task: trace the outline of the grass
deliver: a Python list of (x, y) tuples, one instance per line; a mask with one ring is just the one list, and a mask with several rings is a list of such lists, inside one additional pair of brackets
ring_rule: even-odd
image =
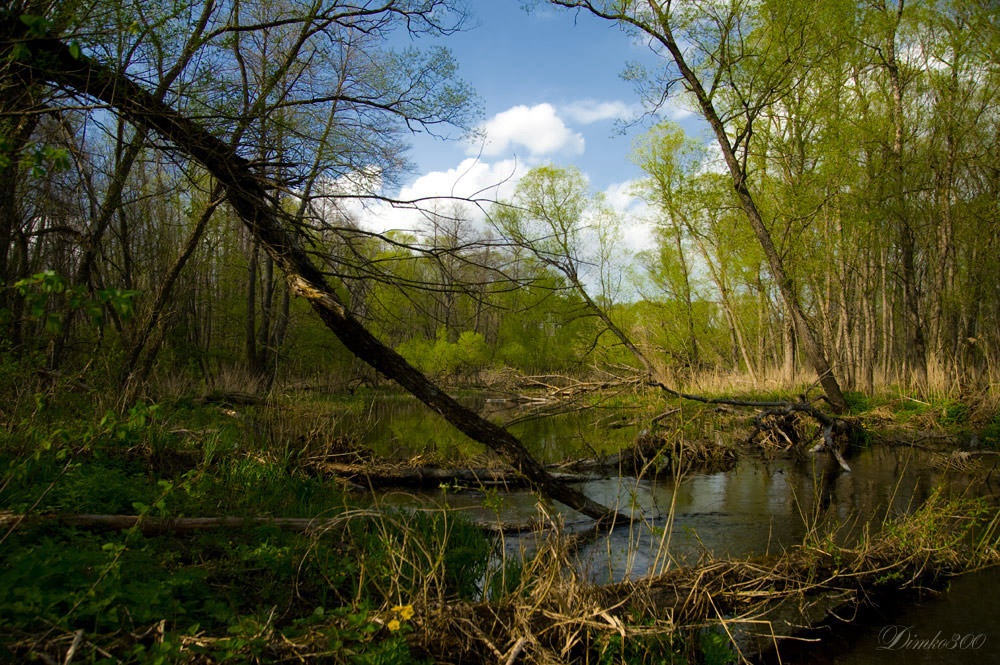
[[(401, 663), (456, 659), (531, 662), (556, 660), (604, 663), (725, 663), (737, 658), (724, 617), (761, 620), (772, 602), (849, 583), (865, 589), (909, 584), (998, 561), (996, 511), (979, 501), (948, 502), (937, 496), (924, 508), (850, 549), (822, 537), (784, 556), (750, 561), (707, 561), (645, 585), (594, 587), (573, 572), (571, 539), (557, 529), (539, 538), (545, 544), (528, 559), (501, 559), (495, 538), (450, 512), (374, 512), (353, 503), (335, 483), (310, 471), (308, 459), (359, 450), (361, 440), (382, 425), (371, 413), (372, 394), (343, 398), (280, 396), (229, 415), (218, 407), (185, 397), (108, 414), (99, 396), (24, 387), (4, 405), (0, 436), (0, 510), (35, 517), (0, 531), (0, 659), (63, 662), (79, 634), (76, 661), (103, 663), (229, 662), (234, 663), (298, 662)], [(940, 397), (917, 402), (888, 393), (873, 398), (851, 393), (852, 416), (876, 422), (979, 432), (984, 445), (996, 446), (1000, 428), (995, 402)], [(190, 533), (144, 534), (141, 529), (104, 532), (64, 527), (45, 517), (58, 512), (190, 516), (270, 516), (332, 519), (324, 528), (305, 533), (263, 526)], [(702, 405), (681, 404), (642, 392), (620, 392), (600, 403), (648, 415), (679, 408), (662, 430), (669, 437), (694, 441), (714, 438), (719, 416)], [(425, 454), (468, 461), (482, 453), (442, 439), (444, 427), (420, 416), (412, 428), (395, 419), (394, 447), (411, 440)], [(598, 450), (603, 432), (577, 423), (578, 452)], [(670, 589), (683, 588), (696, 603), (677, 605)], [(723, 427), (739, 427), (736, 417)]]
[[(403, 624), (387, 627), (392, 607), (473, 597), (492, 551), (493, 538), (454, 515), (371, 514), (352, 505), (334, 482), (306, 472), (302, 458), (331, 441), (275, 443), (274, 436), (251, 436), (255, 423), (226, 417), (218, 408), (183, 399), (156, 407), (141, 405), (124, 414), (95, 417), (84, 401), (23, 400), (0, 435), (0, 511), (29, 515), (28, 521), (0, 526), (0, 645), (0, 658), (63, 660), (72, 635), (84, 631), (79, 654), (96, 662), (156, 663), (195, 659), (216, 662), (272, 662), (279, 658), (280, 642), (309, 636), (310, 651), (321, 641), (325, 662), (413, 662)], [(159, 517), (228, 516), (337, 517), (341, 526), (308, 534), (258, 526), (189, 534), (144, 535), (141, 530), (102, 532), (63, 527), (44, 516), (60, 512), (146, 515)]]

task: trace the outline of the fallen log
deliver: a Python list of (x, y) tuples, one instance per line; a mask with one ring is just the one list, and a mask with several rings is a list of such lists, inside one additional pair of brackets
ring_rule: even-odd
[[(160, 517), (145, 515), (81, 514), (46, 514), (26, 515), (11, 513), (0, 513), (0, 528), (23, 527), (27, 524), (48, 521), (53, 521), (63, 526), (84, 529), (120, 531), (134, 530), (146, 536), (154, 536), (172, 532), (178, 534), (225, 529), (239, 529), (266, 526), (307, 533), (320, 533), (345, 526), (352, 520), (367, 518), (377, 519), (384, 515), (376, 511), (353, 511), (347, 514), (332, 518), (296, 518), (263, 516), (245, 517), (222, 516), (204, 517)], [(508, 523), (496, 521), (473, 521), (476, 527), (492, 533), (514, 534), (542, 530), (549, 527), (532, 521), (521, 523)]]
[(202, 165), (222, 186), (229, 205), (283, 273), (291, 293), (307, 300), (327, 327), (353, 354), (384, 375), (391, 378), (465, 434), (494, 451), (539, 492), (596, 520), (602, 527), (629, 524), (630, 519), (590, 499), (580, 491), (552, 478), (542, 464), (533, 458), (520, 440), (503, 428), (458, 403), (401, 356), (374, 336), (347, 308), (303, 246), (301, 233), (282, 217), (281, 208), (268, 186), (245, 158), (205, 128), (146, 91), (127, 74), (75, 50), (57, 36), (32, 34), (16, 15), (0, 18), (0, 55), (11, 61), (7, 76), (26, 86), (48, 83), (104, 102), (116, 115), (140, 127), (155, 132), (181, 152)]
[(196, 403), (203, 404), (218, 404), (230, 406), (254, 406), (262, 404), (266, 399), (259, 395), (238, 391), (214, 391), (195, 399)]
[[(468, 485), (471, 489), (500, 486), (508, 488), (522, 488), (530, 485), (524, 477), (507, 469), (487, 468), (460, 468), (456, 469), (424, 466), (412, 467), (393, 465), (370, 465), (327, 462), (313, 463), (313, 468), (323, 473), (333, 474), (359, 485), (372, 488), (399, 487), (430, 488), (458, 483)], [(576, 483), (585, 482), (597, 478), (594, 474), (571, 473), (556, 471), (548, 471), (553, 479), (565, 483)]]

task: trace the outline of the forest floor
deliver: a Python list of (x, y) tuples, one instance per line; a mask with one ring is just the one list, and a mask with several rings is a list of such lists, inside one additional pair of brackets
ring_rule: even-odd
[[(359, 478), (336, 474), (336, 465), (375, 468), (501, 468), (501, 462), (474, 448), (422, 451), (390, 464), (357, 437), (337, 430), (334, 404), (363, 414), (376, 393), (328, 396), (295, 392), (242, 400), (223, 395), (179, 398), (135, 406), (123, 413), (98, 411), (99, 397), (72, 386), (53, 385), (0, 407), (0, 661), (56, 663), (287, 662), (401, 663), (412, 662), (727, 662), (744, 657), (725, 617), (765, 616), (770, 607), (808, 598), (857, 605), (871, 592), (932, 584), (936, 579), (1000, 562), (997, 510), (988, 492), (956, 500), (939, 495), (863, 543), (844, 546), (818, 533), (787, 553), (741, 561), (707, 560), (642, 583), (601, 586), (582, 581), (567, 564), (573, 541), (556, 527), (529, 563), (498, 558), (497, 535), (447, 511), (373, 510), (369, 498), (353, 491)], [(580, 465), (559, 467), (566, 473), (592, 472), (601, 463), (644, 473), (708, 463), (725, 465), (734, 455), (789, 453), (788, 434), (772, 433), (745, 442), (753, 414), (701, 405), (692, 407), (642, 393), (588, 395), (582, 402), (632, 408), (627, 420), (658, 419), (622, 451), (599, 450)], [(850, 395), (857, 434), (846, 447), (887, 445), (930, 448), (988, 479), (1000, 451), (1000, 415), (995, 398), (917, 400), (888, 392), (874, 399)], [(113, 525), (77, 519), (89, 515), (129, 515), (138, 519)], [(816, 427), (802, 422), (797, 449), (806, 446)], [(605, 419), (603, 426), (610, 434), (622, 419)], [(733, 435), (705, 437), (706, 428)], [(497, 491), (483, 486), (484, 502)], [(237, 520), (197, 523), (207, 517)]]

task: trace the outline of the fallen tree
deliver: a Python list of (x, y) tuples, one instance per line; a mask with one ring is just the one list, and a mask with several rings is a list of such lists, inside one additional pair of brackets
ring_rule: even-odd
[[(226, 529), (239, 529), (265, 526), (306, 533), (323, 533), (346, 526), (350, 521), (365, 518), (382, 519), (383, 513), (373, 510), (355, 510), (330, 518), (299, 518), (264, 516), (237, 517), (231, 516), (189, 517), (161, 517), (146, 515), (68, 513), (64, 514), (30, 514), (0, 513), (0, 528), (15, 528), (27, 523), (55, 522), (62, 526), (82, 529), (120, 531), (135, 531), (148, 537), (171, 533), (179, 534)], [(508, 534), (540, 530), (541, 526), (535, 522), (517, 523), (507, 523), (495, 521), (479, 521), (474, 525), (487, 532)]]
[[(349, 464), (334, 462), (317, 462), (312, 465), (314, 469), (322, 473), (335, 475), (362, 486), (371, 488), (394, 487), (436, 488), (442, 485), (462, 484), (472, 489), (497, 486), (511, 488), (523, 487), (526, 483), (524, 477), (505, 469), (489, 468), (446, 468), (431, 466), (410, 466), (398, 464)], [(595, 475), (561, 471), (559, 466), (547, 465), (548, 473), (557, 481), (565, 483), (578, 483), (595, 479)]]
[(250, 162), (237, 154), (233, 148), (141, 87), (125, 74), (89, 57), (54, 36), (39, 36), (15, 15), (0, 19), (0, 55), (7, 64), (2, 74), (13, 87), (49, 84), (101, 101), (122, 118), (142, 128), (153, 131), (184, 154), (200, 163), (225, 191), (226, 200), (250, 232), (281, 269), (292, 293), (306, 299), (331, 331), (355, 355), (417, 397), (463, 433), (496, 452), (537, 491), (597, 520), (603, 526), (629, 522), (629, 518), (612, 511), (553, 477), (511, 433), (459, 404), (395, 351), (381, 342), (350, 313), (301, 245), (299, 235), (282, 220), (281, 208), (267, 192), (266, 183), (253, 172)]
[[(583, 258), (585, 241), (581, 233), (587, 224), (586, 199), (581, 192), (584, 181), (577, 171), (541, 167), (530, 172), (519, 184), (511, 206), (498, 208), (492, 221), (494, 228), (510, 242), (526, 250), (546, 266), (562, 274), (589, 314), (599, 320), (603, 326), (640, 365), (642, 382), (671, 396), (706, 404), (756, 408), (763, 409), (756, 421), (756, 431), (767, 429), (776, 417), (802, 413), (814, 419), (822, 426), (822, 440), (814, 450), (827, 449), (844, 471), (851, 471), (835, 440), (837, 435), (850, 432), (850, 420), (840, 417), (832, 417), (817, 408), (804, 393), (798, 401), (752, 401), (727, 398), (712, 398), (682, 392), (671, 386), (664, 373), (611, 317), (606, 302), (600, 302), (589, 294), (583, 275), (586, 262)], [(829, 406), (838, 414), (847, 410), (847, 405), (820, 349), (807, 341), (808, 356), (815, 361), (819, 376), (816, 383), (824, 388)], [(622, 381), (557, 387), (543, 384), (552, 398), (562, 398)], [(802, 318), (800, 334), (805, 335), (810, 329)], [(784, 279), (783, 274), (773, 267), (777, 279)], [(797, 318), (802, 312), (792, 309)]]

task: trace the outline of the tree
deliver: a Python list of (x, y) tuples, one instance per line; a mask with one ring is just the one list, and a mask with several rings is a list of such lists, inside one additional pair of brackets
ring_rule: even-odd
[[(680, 202), (687, 184), (686, 180), (694, 175), (701, 162), (703, 154), (700, 144), (686, 139), (681, 128), (673, 123), (661, 123), (641, 137), (633, 147), (632, 160), (647, 173), (647, 181), (642, 183), (640, 191), (660, 210), (660, 263), (667, 280), (676, 282), (671, 290), (674, 297), (682, 301), (687, 329), (686, 354), (693, 366), (699, 365), (699, 345), (695, 322), (692, 280), (692, 271), (689, 267), (685, 249), (684, 214)], [(676, 263), (676, 270), (669, 269)]]
[[(677, 73), (655, 97), (663, 100), (675, 83), (682, 82), (711, 128), (727, 165), (735, 193), (761, 247), (790, 317), (794, 322), (803, 351), (816, 372), (828, 400), (835, 411), (846, 411), (847, 404), (821, 344), (817, 338), (803, 309), (751, 189), (750, 174), (747, 165), (748, 147), (759, 112), (768, 101), (784, 93), (793, 82), (788, 78), (790, 71), (774, 53), (786, 55), (789, 63), (803, 49), (801, 24), (798, 20), (785, 25), (786, 33), (778, 36), (754, 29), (750, 3), (739, 0), (674, 4), (668, 0), (627, 0), (623, 2), (593, 2), (589, 0), (550, 0), (554, 5), (582, 10), (632, 29), (661, 47)], [(765, 5), (781, 12), (779, 4)]]
[[(563, 276), (572, 290), (584, 303), (590, 315), (600, 320), (606, 331), (610, 332), (646, 370), (651, 377), (657, 374), (656, 369), (609, 314), (615, 287), (613, 252), (618, 226), (614, 213), (590, 196), (587, 181), (577, 169), (545, 166), (533, 169), (520, 180), (512, 202), (497, 206), (491, 219), (500, 234), (513, 244), (529, 251), (545, 265)], [(587, 287), (600, 289), (602, 303), (598, 303)], [(588, 274), (592, 282), (587, 283)]]

